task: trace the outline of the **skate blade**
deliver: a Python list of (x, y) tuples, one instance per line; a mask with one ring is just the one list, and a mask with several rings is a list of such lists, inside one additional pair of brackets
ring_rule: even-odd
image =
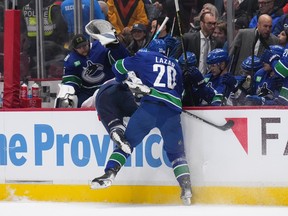
[(110, 187), (112, 185), (112, 181), (110, 180), (107, 180), (103, 181), (95, 181), (90, 183), (90, 188), (93, 189), (101, 189)]

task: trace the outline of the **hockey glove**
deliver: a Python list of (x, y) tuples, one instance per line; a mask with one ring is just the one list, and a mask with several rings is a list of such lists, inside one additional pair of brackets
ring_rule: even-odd
[(261, 61), (268, 64), (272, 66), (273, 62), (279, 60), (280, 58), (280, 56), (276, 54), (275, 54), (270, 50), (266, 49), (262, 55), (261, 57)]
[(235, 77), (232, 75), (228, 73), (224, 74), (222, 77), (222, 82), (221, 80), (222, 84), (223, 84), (227, 86), (231, 92), (236, 92), (238, 88), (238, 83)]
[(260, 105), (264, 105), (265, 101), (265, 99), (266, 98), (255, 95), (247, 95), (245, 101), (245, 105), (251, 106)]
[(193, 87), (198, 89), (204, 87), (205, 85), (205, 81), (203, 76), (199, 70), (195, 67), (188, 67), (188, 68), (184, 70), (184, 84), (186, 83), (190, 83), (192, 86)]
[(143, 84), (138, 83), (134, 83), (130, 81), (126, 80), (122, 82), (127, 85), (135, 97), (140, 98), (146, 95), (150, 94), (151, 90), (149, 87)]

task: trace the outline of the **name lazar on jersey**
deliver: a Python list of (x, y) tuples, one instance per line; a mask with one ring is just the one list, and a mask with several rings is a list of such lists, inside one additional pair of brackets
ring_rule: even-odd
[(156, 57), (155, 58), (155, 62), (158, 63), (170, 65), (170, 66), (175, 67), (175, 63), (174, 63), (170, 60), (166, 58)]

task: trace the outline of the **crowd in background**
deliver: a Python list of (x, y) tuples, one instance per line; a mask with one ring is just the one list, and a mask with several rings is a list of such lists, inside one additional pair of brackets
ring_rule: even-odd
[[(181, 29), (179, 29), (174, 0), (161, 0), (157, 1), (145, 0), (94, 0), (94, 19), (105, 19), (113, 25), (120, 41), (128, 50), (130, 55), (134, 55), (138, 50), (146, 46), (154, 35), (166, 16), (170, 18), (164, 29), (157, 38), (164, 39), (167, 45), (167, 55), (174, 58), (179, 59), (183, 53), (183, 45), (186, 52), (191, 52), (196, 60), (193, 64), (202, 74), (207, 83), (211, 81), (211, 71), (214, 65), (224, 62), (223, 67), (216, 68), (217, 76), (229, 72), (235, 79), (239, 88), (232, 88), (226, 96), (226, 104), (240, 105), (247, 102), (235, 101), (236, 91), (241, 88), (248, 95), (255, 95), (264, 94), (263, 85), (251, 91), (252, 84), (247, 89), (243, 89), (242, 84), (247, 81), (247, 77), (252, 80), (257, 70), (266, 67), (261, 56), (266, 49), (276, 44), (283, 48), (287, 45), (288, 27), (288, 4), (286, 0), (233, 0), (234, 16), (233, 22), (235, 29), (232, 43), (228, 44), (227, 31), (227, 8), (227, 0), (179, 0)], [(74, 34), (74, 0), (43, 0), (44, 32), (45, 66), (47, 78), (61, 78), (63, 71), (63, 60), (69, 51), (69, 43)], [(36, 49), (36, 25), (35, 0), (23, 0), (18, 2), (18, 7), (21, 11), (21, 79), (37, 78)], [(4, 0), (0, 0), (0, 71), (3, 75), (3, 42), (4, 20)], [(90, 20), (90, 0), (82, 0), (83, 17), (82, 21), (84, 35), (84, 27)], [(273, 81), (272, 85), (277, 89), (268, 88), (268, 97), (276, 97), (281, 86), (278, 79), (278, 87)], [(228, 57), (219, 58), (219, 62), (208, 62), (209, 53), (216, 58), (222, 53)], [(185, 105), (203, 105), (203, 101), (195, 103), (190, 101)], [(262, 105), (264, 101), (260, 97), (261, 103), (257, 98), (255, 104)], [(229, 84), (233, 86), (234, 80), (230, 77)], [(259, 59), (261, 67), (256, 68)], [(271, 49), (279, 51), (279, 46)], [(215, 102), (215, 98), (207, 103)], [(215, 55), (215, 49), (220, 49)], [(212, 87), (216, 91), (217, 87)]]

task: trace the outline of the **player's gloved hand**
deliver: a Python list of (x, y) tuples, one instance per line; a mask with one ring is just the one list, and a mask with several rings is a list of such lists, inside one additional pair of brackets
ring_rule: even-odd
[(257, 95), (247, 95), (245, 99), (245, 105), (251, 106), (256, 105), (264, 105), (265, 101), (265, 98), (263, 97), (261, 97)]
[(261, 61), (270, 65), (272, 65), (273, 62), (279, 60), (280, 58), (280, 56), (276, 54), (275, 54), (270, 50), (266, 49), (263, 53), (261, 57)]
[(271, 90), (279, 90), (283, 85), (284, 79), (281, 77), (277, 76), (273, 76), (272, 80), (271, 78), (271, 84), (270, 82), (271, 88)]
[(140, 98), (151, 93), (151, 89), (147, 86), (141, 83), (135, 83), (128, 80), (125, 80), (123, 83), (127, 85), (133, 94), (138, 98)]
[(184, 83), (189, 83), (195, 88), (201, 88), (205, 86), (205, 81), (203, 76), (199, 70), (195, 67), (189, 67), (183, 71), (184, 81)]
[(166, 44), (167, 49), (173, 50), (172, 49), (174, 48), (177, 41), (175, 38), (171, 37), (166, 37), (164, 40)]
[(229, 73), (224, 74), (222, 77), (222, 81), (221, 79), (222, 84), (226, 85), (229, 89), (229, 90), (233, 92), (237, 91), (238, 87), (238, 83), (235, 77)]

